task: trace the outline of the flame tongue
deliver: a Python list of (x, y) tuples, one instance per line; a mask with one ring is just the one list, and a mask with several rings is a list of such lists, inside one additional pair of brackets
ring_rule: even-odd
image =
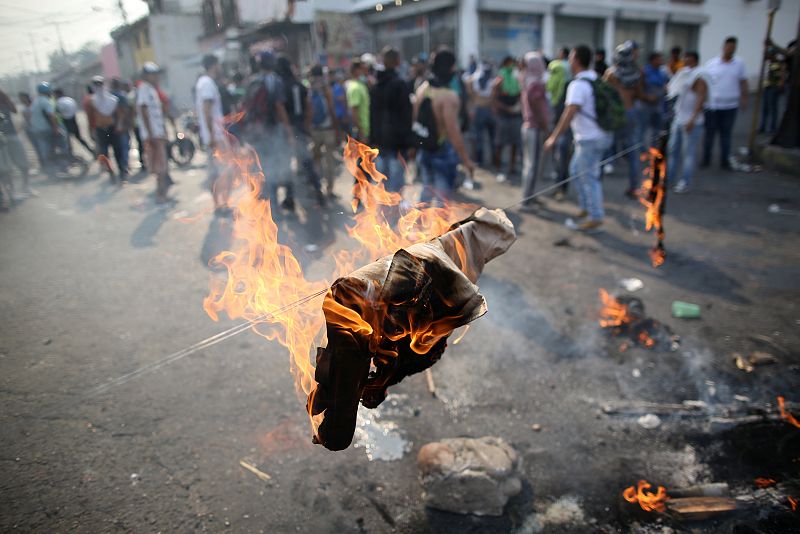
[(796, 427), (800, 428), (800, 421), (791, 414), (785, 407), (785, 400), (783, 396), (778, 396), (777, 399), (778, 404), (781, 418), (790, 424)]
[(655, 229), (657, 240), (656, 245), (650, 250), (650, 256), (653, 267), (657, 267), (664, 264), (666, 253), (663, 243), (665, 236), (663, 225), (663, 217), (665, 197), (666, 162), (662, 152), (656, 148), (651, 148), (649, 153), (651, 164), (646, 171), (649, 176), (643, 182), (639, 192), (639, 200), (646, 208), (646, 232)]
[(659, 486), (655, 493), (648, 490), (653, 486), (645, 480), (639, 480), (636, 486), (630, 486), (623, 491), (623, 498), (627, 501), (633, 503), (638, 503), (643, 510), (650, 512), (654, 511), (663, 513), (666, 510), (665, 501), (669, 499), (666, 490), (663, 486)]

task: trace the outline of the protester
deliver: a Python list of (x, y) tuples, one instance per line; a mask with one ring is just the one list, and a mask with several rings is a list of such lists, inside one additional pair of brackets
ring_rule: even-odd
[[(669, 184), (675, 184), (673, 189), (677, 193), (684, 193), (688, 191), (692, 183), (696, 157), (704, 122), (703, 110), (708, 94), (708, 81), (702, 68), (698, 66), (699, 57), (697, 52), (687, 51), (684, 55), (684, 67), (675, 74), (669, 85), (669, 95), (677, 98), (674, 107), (674, 116), (669, 137), (667, 176)], [(681, 176), (676, 185), (675, 179)]]
[(18, 96), (21, 106), (25, 134), (34, 149), (40, 169), (44, 167), (44, 159), (39, 150), (39, 145), (36, 143), (32, 129), (31, 122), (32, 117), (31, 112), (32, 100), (29, 93), (25, 92), (20, 92)]
[[(84, 139), (81, 134), (79, 126), (76, 119), (77, 109), (77, 104), (74, 99), (65, 95), (62, 89), (58, 88), (54, 90), (54, 95), (56, 99), (56, 110), (63, 124), (68, 135), (75, 138), (90, 154), (94, 155), (94, 150)], [(71, 145), (68, 141), (68, 146), (71, 154)]]
[(127, 92), (126, 97), (129, 106), (131, 110), (131, 125), (136, 142), (140, 167), (140, 172), (145, 172), (146, 168), (144, 156), (145, 150), (144, 144), (141, 138), (140, 129), (140, 123), (137, 103), (137, 89), (140, 82), (136, 82)]
[[(321, 189), (321, 180), (314, 166), (312, 155), (309, 149), (311, 141), (310, 135), (311, 127), (312, 111), (309, 91), (297, 78), (290, 60), (285, 56), (280, 56), (277, 61), (276, 73), (281, 77), (285, 88), (287, 100), (285, 106), (295, 139), (294, 148), (294, 154), (298, 166), (305, 174), (308, 181), (315, 193), (317, 202), (321, 206), (325, 206), (327, 201)], [(287, 203), (285, 207), (291, 211), (295, 208)]]
[[(22, 176), (22, 194), (26, 196), (31, 195), (31, 190), (29, 184), (29, 175), (30, 167), (27, 156), (12, 119), (12, 114), (16, 114), (18, 110), (10, 98), (0, 89), (0, 141), (4, 145), (3, 148), (10, 162), (18, 169)], [(10, 197), (14, 200), (14, 186), (10, 174), (4, 173), (7, 174), (6, 180), (8, 185)]]
[[(472, 121), (472, 128), (473, 154), (474, 160), (478, 166), (484, 166), (484, 150), (488, 137), (488, 145), (494, 154), (496, 123), (492, 108), (492, 96), (494, 74), (492, 63), (483, 60), (474, 74), (469, 77), (469, 82), (467, 86), (470, 97), (473, 116)], [(492, 158), (495, 167), (499, 167), (499, 162)]]
[(37, 96), (30, 107), (31, 117), (31, 130), (34, 141), (38, 147), (38, 151), (41, 155), (43, 167), (48, 171), (52, 169), (54, 152), (56, 148), (62, 146), (64, 133), (61, 129), (55, 113), (55, 107), (52, 97), (52, 90), (48, 82), (42, 82), (37, 85)]
[(217, 216), (225, 216), (231, 213), (228, 204), (230, 192), (230, 177), (223, 169), (225, 163), (223, 159), (228, 152), (229, 147), (224, 133), (222, 100), (217, 81), (220, 75), (220, 67), (218, 58), (212, 54), (208, 54), (203, 57), (202, 62), (205, 73), (199, 77), (195, 85), (195, 108), (198, 119), (199, 131), (201, 142), (208, 152), (207, 165), (208, 182), (211, 187), (215, 211)]
[(94, 135), (96, 144), (96, 153), (105, 157), (101, 162), (108, 174), (111, 182), (115, 183), (115, 176), (113, 170), (108, 161), (109, 147), (113, 150), (118, 169), (120, 182), (127, 178), (127, 163), (123, 154), (126, 149), (122, 144), (122, 140), (119, 134), (119, 117), (118, 113), (119, 99), (104, 87), (105, 82), (103, 76), (94, 76), (92, 80), (93, 94), (89, 100), (86, 111), (89, 123), (95, 125)]
[(431, 62), (432, 78), (420, 85), (416, 92), (414, 107), (414, 120), (431, 133), (431, 142), (433, 146), (420, 148), (418, 152), (418, 163), (423, 180), (422, 202), (444, 204), (451, 199), (454, 191), (459, 159), (470, 177), (474, 172), (474, 165), (468, 156), (458, 121), (460, 103), (458, 95), (449, 87), (455, 72), (456, 57), (451, 50), (444, 48), (434, 54)]
[(608, 65), (606, 61), (606, 53), (605, 49), (598, 49), (595, 51), (594, 62), (594, 69), (600, 78), (602, 78), (608, 68)]
[(633, 41), (626, 41), (615, 49), (613, 64), (606, 72), (604, 79), (618, 91), (626, 110), (626, 127), (618, 133), (620, 144), (617, 148), (621, 150), (628, 150), (626, 157), (628, 164), (628, 187), (624, 194), (630, 198), (636, 199), (640, 178), (640, 151), (633, 148), (642, 142), (641, 125), (641, 114), (636, 102), (644, 99), (643, 72), (636, 62), (638, 55), (638, 45)]
[(680, 46), (676, 46), (671, 49), (670, 54), (669, 60), (667, 61), (666, 68), (667, 74), (671, 77), (673, 76), (685, 66), (685, 62), (682, 56), (682, 50)]
[(666, 86), (669, 79), (663, 68), (663, 55), (658, 52), (653, 52), (648, 56), (648, 61), (643, 70), (644, 75), (643, 82), (644, 98), (640, 104), (641, 120), (641, 140), (643, 144), (643, 149), (648, 150), (654, 143), (655, 139), (661, 131), (664, 124)]
[(264, 184), (259, 192), (261, 198), (270, 200), (273, 217), (279, 217), (278, 206), (278, 193), (280, 188), (285, 188), (284, 209), (294, 209), (294, 188), (290, 172), (292, 147), (295, 141), (285, 106), (287, 99), (283, 81), (275, 72), (276, 59), (272, 52), (264, 51), (259, 54), (258, 59), (259, 72), (255, 73), (248, 86), (243, 103), (243, 139), (251, 145), (257, 154), (264, 177)]
[(354, 60), (351, 65), (351, 76), (346, 85), (347, 105), (350, 112), (352, 128), (352, 136), (356, 139), (364, 143), (368, 142), (370, 131), (370, 120), (369, 113), (370, 109), (369, 96), (369, 89), (367, 85), (368, 77), (368, 69), (366, 64), (359, 60)]
[(711, 156), (715, 137), (719, 134), (720, 144), (720, 161), (721, 169), (731, 170), (730, 159), (731, 137), (737, 114), (739, 108), (745, 108), (748, 100), (748, 87), (744, 62), (735, 55), (738, 40), (734, 37), (728, 37), (723, 44), (722, 54), (708, 61), (705, 65), (705, 69), (710, 81), (710, 96), (705, 114), (705, 134), (702, 167), (709, 167), (711, 160)]
[[(555, 123), (559, 121), (564, 109), (564, 104), (567, 86), (571, 79), (571, 71), (568, 61), (570, 50), (566, 48), (561, 48), (557, 58), (548, 63), (548, 78), (546, 84), (546, 88), (549, 95)], [(563, 199), (568, 189), (568, 184), (565, 180), (569, 172), (570, 154), (572, 147), (572, 130), (568, 127), (560, 137), (558, 144), (553, 152), (553, 162), (555, 170), (553, 176), (554, 182), (562, 184), (554, 190), (554, 198), (558, 200)]]
[(520, 136), (522, 121), (520, 98), (521, 87), (515, 71), (515, 59), (508, 55), (503, 61), (499, 70), (499, 74), (494, 81), (492, 91), (492, 103), (497, 123), (497, 133), (495, 147), (495, 160), (502, 167), (502, 153), (507, 146), (510, 150), (510, 158), (507, 173), (498, 173), (497, 182), (505, 182), (507, 178), (515, 173), (517, 152), (521, 142)]
[(338, 169), (338, 164), (335, 156), (343, 139), (338, 118), (335, 110), (336, 106), (332, 90), (326, 81), (324, 68), (316, 63), (309, 71), (310, 98), (311, 102), (311, 129), (312, 153), (314, 164), (319, 171), (321, 180), (325, 182), (325, 194), (329, 199), (334, 196), (333, 188)]
[(412, 88), (413, 94), (415, 94), (420, 85), (421, 85), (428, 80), (428, 71), (427, 58), (426, 54), (421, 53), (412, 60), (411, 69), (411, 73), (412, 77), (410, 81)]
[(767, 59), (766, 68), (766, 75), (763, 85), (763, 97), (759, 133), (774, 133), (777, 129), (779, 100), (787, 78), (785, 64), (778, 55), (776, 47), (769, 47), (766, 54)]
[(370, 145), (378, 149), (379, 153), (375, 162), (377, 171), (386, 176), (385, 187), (387, 191), (398, 192), (405, 186), (405, 167), (406, 151), (410, 146), (412, 122), (412, 105), (409, 85), (398, 76), (396, 69), (400, 63), (400, 53), (392, 47), (385, 47), (382, 53), (383, 67), (376, 70), (377, 80), (370, 92)]
[(137, 91), (137, 106), (140, 119), (140, 136), (145, 145), (145, 154), (148, 170), (156, 176), (157, 185), (155, 193), (155, 199), (157, 203), (163, 203), (168, 200), (167, 193), (169, 186), (167, 179), (167, 156), (166, 151), (167, 137), (163, 105), (156, 88), (161, 68), (153, 62), (146, 62), (142, 69), (142, 79)]
[(120, 157), (118, 162), (120, 169), (124, 169), (123, 178), (127, 175), (129, 168), (130, 136), (130, 131), (133, 124), (133, 116), (132, 107), (129, 102), (127, 96), (127, 92), (123, 83), (120, 79), (115, 77), (111, 80), (110, 90), (111, 94), (118, 99), (116, 130), (117, 140), (120, 150)]
[(568, 87), (565, 99), (565, 109), (555, 129), (545, 143), (544, 150), (552, 150), (570, 124), (573, 133), (575, 149), (570, 165), (570, 174), (578, 176), (578, 191), (581, 210), (579, 217), (584, 219), (571, 227), (582, 232), (596, 232), (603, 223), (604, 214), (600, 164), (604, 153), (610, 145), (610, 137), (599, 125), (596, 119), (597, 115), (592, 81), (599, 79), (597, 73), (589, 68), (592, 56), (590, 48), (585, 45), (579, 45), (570, 52), (569, 61), (573, 77)]
[(524, 207), (533, 206), (538, 200), (529, 198), (534, 192), (541, 165), (543, 142), (549, 130), (550, 120), (550, 114), (544, 81), (545, 65), (542, 56), (539, 52), (528, 52), (524, 58), (524, 70), (522, 74), (522, 97), (521, 97), (523, 120), (521, 133), (523, 158), (522, 179), (523, 188), (522, 193)]
[(339, 69), (335, 73), (331, 82), (331, 94), (333, 99), (335, 115), (336, 119), (343, 134), (348, 135), (352, 135), (352, 128), (349, 111), (347, 104), (347, 99), (345, 86), (346, 82), (345, 75), (343, 71)]

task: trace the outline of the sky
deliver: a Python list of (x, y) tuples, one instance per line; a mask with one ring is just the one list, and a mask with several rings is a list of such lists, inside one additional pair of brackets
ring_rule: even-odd
[[(96, 41), (102, 44), (111, 42), (110, 31), (123, 22), (116, 0), (0, 0), (0, 75), (20, 73), (23, 68), (27, 71), (35, 71), (34, 50), (41, 69), (47, 70), (49, 53), (59, 48), (58, 32), (54, 23), (60, 23), (60, 32), (66, 52), (74, 52), (88, 41)], [(147, 3), (143, 0), (121, 0), (131, 22), (147, 13)]]

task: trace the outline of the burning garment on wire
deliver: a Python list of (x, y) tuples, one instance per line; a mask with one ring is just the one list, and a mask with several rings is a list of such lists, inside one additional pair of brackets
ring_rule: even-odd
[(449, 335), (457, 328), (465, 325), (486, 313), (488, 305), (475, 284), (486, 263), (506, 251), (516, 238), (513, 226), (503, 211), (481, 208), (439, 237), (427, 242), (415, 244), (367, 265), (336, 281), (323, 302), (327, 331), (327, 347), (317, 349), (316, 388), (308, 395), (308, 409), (316, 429), (314, 440), (332, 450), (340, 450), (349, 446), (353, 438), (359, 401), (367, 408), (375, 408), (385, 399), (388, 388), (408, 376), (425, 370), (441, 358)]

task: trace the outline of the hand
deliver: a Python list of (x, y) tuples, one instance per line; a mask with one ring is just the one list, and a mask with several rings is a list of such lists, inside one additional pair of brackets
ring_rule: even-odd
[(462, 163), (462, 165), (470, 178), (471, 179), (473, 178), (475, 173), (476, 167), (474, 163), (470, 160), (468, 159)]
[(692, 116), (685, 126), (685, 130), (688, 134), (689, 133), (694, 129), (695, 123), (695, 118), (693, 117)]
[(543, 149), (548, 152), (553, 150), (557, 140), (553, 135), (552, 135), (547, 138), (547, 139), (544, 144)]

